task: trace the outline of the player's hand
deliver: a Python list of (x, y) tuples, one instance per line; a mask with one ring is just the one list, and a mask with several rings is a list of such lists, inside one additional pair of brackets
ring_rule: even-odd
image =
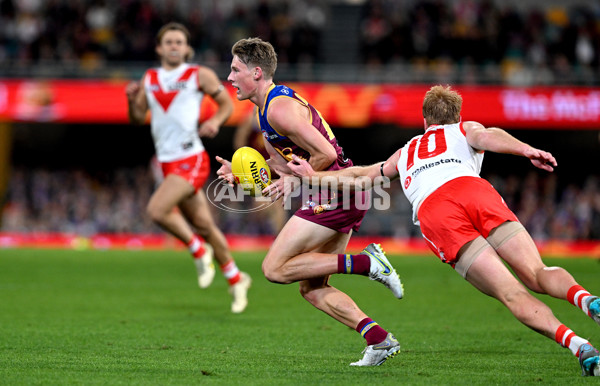
[(524, 155), (529, 158), (532, 164), (538, 168), (545, 170), (551, 173), (557, 165), (557, 160), (553, 157), (551, 153), (537, 149), (530, 146), (526, 151)]
[(287, 166), (295, 176), (302, 178), (305, 177), (311, 177), (316, 173), (312, 167), (306, 160), (294, 154), (292, 156), (292, 160), (288, 162)]
[(280, 198), (283, 198), (282, 205), (284, 205), (287, 200), (292, 192), (296, 190), (301, 184), (301, 180), (294, 176), (285, 174), (276, 180), (273, 180), (271, 184), (261, 191), (263, 196), (271, 198), (272, 201), (276, 201)]
[(141, 88), (140, 82), (131, 82), (126, 86), (125, 91), (127, 97), (130, 101), (134, 100), (138, 93)]
[(221, 162), (221, 167), (218, 169), (217, 174), (218, 178), (225, 181), (226, 182), (231, 186), (233, 186), (235, 182), (235, 179), (232, 173), (231, 168), (231, 162), (222, 158), (223, 157), (217, 156), (216, 155), (216, 159), (220, 164)]
[(217, 121), (213, 119), (208, 119), (200, 125), (198, 132), (199, 132), (200, 137), (205, 137), (212, 138), (216, 136), (218, 134), (219, 130), (219, 125)]

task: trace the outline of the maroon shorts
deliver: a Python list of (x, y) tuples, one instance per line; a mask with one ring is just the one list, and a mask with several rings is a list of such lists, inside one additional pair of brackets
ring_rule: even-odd
[(418, 213), (418, 217), (423, 237), (430, 248), (443, 262), (454, 264), (458, 252), (462, 246), (480, 236), (487, 238), (492, 230), (507, 221), (519, 222), (517, 218), (507, 206), (502, 198), (489, 182), (481, 178), (475, 177), (459, 177), (444, 184), (428, 196), (421, 204)]
[[(295, 216), (326, 227), (342, 233), (350, 233), (351, 230), (358, 231), (370, 205), (370, 198), (371, 196), (369, 191), (362, 191), (347, 195), (346, 199), (336, 199), (336, 198), (320, 201), (311, 197), (304, 203), (302, 207), (295, 212)], [(344, 197), (340, 192), (338, 197)]]

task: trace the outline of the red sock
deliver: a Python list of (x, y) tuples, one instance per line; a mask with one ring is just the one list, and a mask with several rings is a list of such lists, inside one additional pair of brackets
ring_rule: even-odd
[(205, 251), (202, 241), (195, 234), (187, 245), (188, 249), (194, 258), (200, 258), (204, 255)]
[(589, 311), (583, 308), (587, 305), (585, 305), (585, 299), (591, 294), (580, 285), (573, 285), (568, 291), (567, 295), (567, 299), (570, 303), (583, 310), (587, 313)]
[(228, 281), (229, 285), (233, 285), (240, 281), (241, 277), (240, 272), (234, 260), (230, 260), (230, 261), (220, 267), (225, 277)]
[(564, 325), (560, 325), (557, 330), (555, 334), (555, 341), (563, 347), (568, 348), (575, 356), (579, 356), (579, 348), (582, 344), (589, 343), (588, 341), (576, 335), (574, 332)]
[(355, 255), (343, 254), (338, 254), (338, 269), (337, 273), (348, 274), (355, 274), (368, 275), (370, 270), (370, 260), (367, 255), (359, 254)]
[(385, 340), (389, 332), (386, 331), (370, 318), (366, 318), (361, 320), (355, 330), (360, 333), (366, 340), (368, 345), (373, 345), (381, 342)]

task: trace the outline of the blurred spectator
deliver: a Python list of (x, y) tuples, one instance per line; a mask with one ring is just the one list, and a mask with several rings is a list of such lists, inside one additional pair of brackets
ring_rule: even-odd
[[(588, 4), (566, 2), (561, 6), (530, 1), (518, 8), (498, 1), (484, 0), (458, 0), (451, 2), (436, 0), (419, 0), (411, 2), (399, 2), (380, 0), (367, 0), (363, 14), (360, 41), (363, 63), (367, 65), (393, 63), (400, 60), (422, 66), (423, 62), (435, 69), (440, 62), (446, 67), (460, 67), (465, 63), (483, 66), (491, 64), (501, 66), (505, 82), (514, 85), (548, 84), (554, 81), (563, 82), (590, 79), (591, 74), (599, 75), (600, 22), (599, 3), (595, 1)], [(472, 78), (449, 79), (450, 83), (465, 80), (469, 83)], [(463, 72), (453, 70), (457, 75)]]
[[(362, 63), (371, 67), (391, 66), (399, 63), (411, 65), (412, 81), (418, 81), (422, 70), (435, 69), (441, 62), (445, 77), (452, 82), (472, 82), (477, 73), (472, 70), (475, 65), (485, 70), (495, 65), (497, 76), (493, 80), (518, 85), (600, 81), (600, 1), (556, 2), (526, 1), (517, 8), (510, 3), (490, 0), (456, 0), (452, 2), (437, 0), (394, 1), (390, 0), (367, 0), (361, 8), (358, 34), (349, 34), (341, 41), (324, 39), (327, 29), (335, 27), (330, 22), (333, 2), (310, 0), (266, 0), (195, 2), (125, 0), (35, 1), (0, 0), (0, 65), (10, 64), (14, 67), (52, 63), (75, 65), (84, 70), (92, 70), (105, 67), (111, 62), (147, 62), (155, 59), (154, 36), (159, 26), (170, 21), (178, 21), (190, 26), (197, 59), (203, 62), (229, 63), (231, 44), (241, 37), (257, 36), (271, 42), (279, 54), (280, 63), (289, 64), (301, 71), (323, 62), (320, 54), (331, 50), (331, 44), (342, 44), (350, 49), (358, 47)], [(486, 72), (481, 70), (479, 82), (486, 82)], [(383, 79), (388, 81), (385, 71), (379, 71)]]
[[(178, 21), (191, 27), (194, 48), (199, 56), (216, 56), (218, 61), (229, 61), (231, 44), (241, 37), (258, 36), (273, 42), (278, 50), (287, 52), (293, 49), (294, 53), (285, 55), (284, 61), (314, 61), (319, 39), (318, 32), (325, 24), (325, 16), (317, 2), (310, 0), (293, 1), (293, 8), (288, 2), (260, 0), (239, 3), (234, 6), (229, 2), (207, 2), (203, 4), (182, 3), (171, 0), (154, 1), (130, 0), (123, 1), (95, 0), (67, 1), (63, 0), (28, 1), (0, 0), (0, 63), (10, 60), (22, 64), (41, 63), (49, 60), (68, 62), (77, 61), (81, 66), (91, 68), (111, 60), (118, 61), (151, 61), (155, 58), (154, 49), (154, 36), (161, 25), (171, 21)], [(286, 49), (281, 50), (277, 45)], [(296, 15), (292, 15), (292, 8)]]

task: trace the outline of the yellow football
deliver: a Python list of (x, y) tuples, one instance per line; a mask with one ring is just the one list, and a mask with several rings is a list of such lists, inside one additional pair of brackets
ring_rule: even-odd
[(231, 169), (236, 181), (246, 192), (255, 197), (262, 195), (262, 190), (271, 183), (271, 174), (269, 166), (263, 156), (256, 150), (250, 147), (240, 147), (234, 154), (231, 161)]

